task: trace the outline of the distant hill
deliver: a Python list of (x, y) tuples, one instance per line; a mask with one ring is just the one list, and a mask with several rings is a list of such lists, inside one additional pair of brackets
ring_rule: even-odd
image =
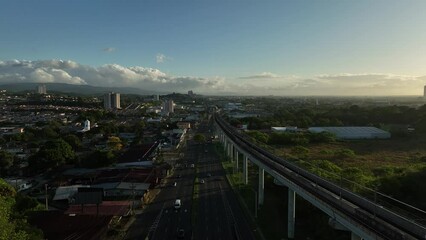
[[(117, 92), (123, 94), (151, 95), (158, 94), (167, 94), (164, 92), (157, 92), (139, 89), (137, 88), (121, 87), (123, 88), (107, 87), (101, 87), (86, 85), (77, 85), (61, 83), (45, 83), (48, 93), (51, 92), (76, 93), (77, 94), (88, 95), (101, 94), (109, 92)], [(10, 92), (35, 91), (37, 86), (42, 83), (10, 83), (8, 84), (4, 84), (0, 85), (0, 89), (4, 89)]]

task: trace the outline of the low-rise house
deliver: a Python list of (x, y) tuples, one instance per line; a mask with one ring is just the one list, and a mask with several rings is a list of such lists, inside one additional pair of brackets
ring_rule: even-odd
[(191, 127), (191, 123), (189, 122), (177, 122), (177, 127), (180, 129), (190, 129)]

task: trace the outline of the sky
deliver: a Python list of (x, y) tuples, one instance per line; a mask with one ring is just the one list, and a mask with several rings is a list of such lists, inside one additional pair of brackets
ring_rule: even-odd
[(196, 93), (209, 95), (350, 96), (422, 95), (426, 78), (426, 1), (364, 0), (271, 0), (265, 1), (243, 0), (198, 0), (190, 1), (162, 0), (126, 1), (94, 0), (50, 0), (32, 1), (0, 0), (0, 83), (21, 82), (56, 82), (114, 87), (131, 87), (155, 91), (186, 92), (191, 89)]

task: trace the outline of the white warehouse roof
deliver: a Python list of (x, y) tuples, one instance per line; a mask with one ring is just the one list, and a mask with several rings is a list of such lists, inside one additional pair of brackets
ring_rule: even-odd
[(312, 127), (308, 129), (308, 130), (315, 133), (324, 132), (324, 131), (329, 132), (333, 134), (339, 139), (387, 139), (391, 137), (391, 134), (388, 132), (375, 127)]

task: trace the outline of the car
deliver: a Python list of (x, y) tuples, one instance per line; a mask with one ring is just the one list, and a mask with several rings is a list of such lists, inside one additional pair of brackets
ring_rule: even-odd
[(183, 229), (179, 229), (177, 233), (178, 240), (179, 239), (183, 239), (185, 236), (185, 230)]
[(182, 204), (181, 205), (181, 200), (180, 199), (176, 199), (174, 204), (174, 208), (177, 210), (181, 208)]
[(208, 153), (208, 150), (205, 150), (205, 153)]
[(196, 166), (193, 164), (191, 164), (191, 168), (194, 168)]
[(202, 184), (206, 183), (205, 182), (204, 179), (201, 179), (200, 182)]
[(177, 182), (175, 182), (171, 185), (174, 187), (178, 186), (177, 185)]
[(209, 173), (208, 172), (207, 177), (211, 177), (211, 174)]

